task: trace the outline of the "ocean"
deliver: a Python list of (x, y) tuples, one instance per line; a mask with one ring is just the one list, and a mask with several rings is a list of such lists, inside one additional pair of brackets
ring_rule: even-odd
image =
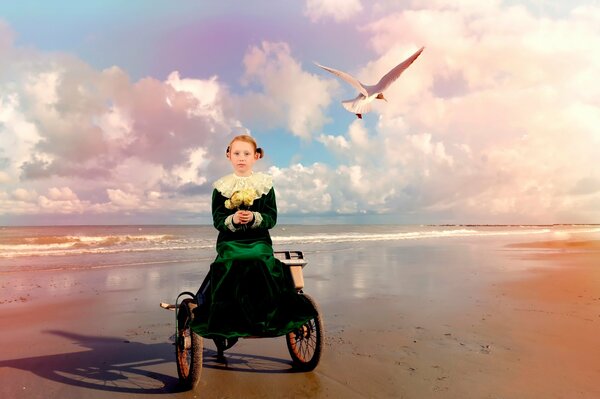
[[(144, 265), (170, 264), (188, 262), (209, 262), (216, 256), (215, 245), (217, 231), (210, 225), (171, 225), (161, 226), (142, 225), (138, 226), (90, 226), (0, 227), (0, 274), (21, 271), (88, 269)], [(281, 225), (270, 230), (275, 250), (301, 250), (307, 253), (327, 251), (332, 251), (341, 246), (351, 247), (368, 242), (383, 242), (389, 245), (406, 240), (428, 242), (432, 240), (465, 240), (490, 237), (512, 239), (519, 236), (519, 240), (543, 241), (581, 234), (594, 235), (600, 232), (600, 225), (505, 225), (499, 226), (479, 225)]]

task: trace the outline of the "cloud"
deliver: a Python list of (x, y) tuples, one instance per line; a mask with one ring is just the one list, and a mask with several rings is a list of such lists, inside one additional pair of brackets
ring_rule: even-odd
[(81, 213), (85, 211), (89, 205), (89, 203), (80, 200), (76, 194), (68, 187), (56, 188), (58, 187), (53, 187), (48, 190), (48, 196), (40, 195), (37, 199), (37, 203), (42, 213), (66, 214)]
[(306, 0), (304, 12), (314, 23), (322, 19), (326, 19), (330, 18), (338, 22), (344, 21), (349, 19), (361, 12), (363, 8), (360, 0)]
[[(242, 88), (222, 81), (219, 76), (185, 77), (175, 70), (164, 79), (146, 78), (134, 81), (119, 67), (97, 70), (72, 56), (15, 47), (9, 28), (0, 24), (0, 72), (0, 215), (32, 214), (54, 211), (103, 215), (121, 212), (151, 214), (167, 210), (183, 218), (199, 214), (210, 215), (210, 183), (230, 169), (222, 153), (232, 133), (262, 130), (298, 137), (314, 150), (309, 163), (264, 165), (274, 176), (281, 215), (383, 214), (387, 220), (417, 223), (515, 223), (594, 222), (600, 219), (600, 169), (596, 166), (600, 141), (600, 87), (596, 82), (600, 67), (600, 8), (593, 5), (572, 6), (567, 13), (538, 11), (533, 3), (423, 0), (408, 3), (380, 2), (360, 12), (360, 36), (367, 39), (372, 61), (362, 64), (336, 65), (370, 84), (421, 46), (426, 50), (386, 93), (389, 103), (377, 101), (372, 112), (346, 126), (331, 119), (340, 109), (342, 83), (324, 74), (312, 74), (293, 42), (281, 42), (271, 37), (247, 49), (243, 59)], [(305, 13), (314, 21), (347, 21), (357, 16), (361, 3), (332, 9), (333, 2), (306, 2)], [(268, 154), (278, 148), (270, 148), (267, 134), (263, 139)]]
[[(16, 93), (0, 96), (0, 160), (2, 160), (3, 178), (4, 182), (17, 182), (20, 171), (20, 166), (29, 161), (32, 154), (36, 154), (35, 147), (41, 138), (35, 125), (26, 119), (28, 118), (20, 110), (21, 106), (19, 96)], [(46, 160), (47, 162), (51, 159), (44, 154), (40, 154), (36, 157), (41, 161)]]
[(48, 192), (48, 196), (51, 200), (56, 201), (69, 201), (78, 200), (77, 196), (70, 188), (66, 187), (58, 188), (53, 186)]
[[(313, 74), (303, 71), (300, 63), (293, 58), (288, 44), (284, 43), (263, 42), (260, 47), (254, 46), (249, 49), (244, 58), (245, 73), (242, 82), (250, 89), (237, 99), (237, 110), (242, 120), (259, 128), (286, 128), (295, 135), (305, 139), (310, 139), (315, 131), (319, 131), (328, 120), (324, 115), (324, 110), (331, 102), (331, 92), (338, 84), (330, 80), (324, 80)], [(252, 90), (253, 85), (257, 85), (259, 90)]]
[(317, 163), (310, 166), (305, 166), (301, 164), (296, 164), (286, 168), (271, 167), (268, 172), (273, 176), (274, 183), (276, 188), (278, 209), (283, 213), (300, 214), (320, 213), (329, 211), (332, 206), (332, 196), (330, 183), (334, 175), (327, 166)]
[[(600, 93), (594, 77), (600, 72), (600, 52), (588, 50), (600, 47), (597, 8), (575, 9), (566, 17), (553, 19), (534, 15), (522, 6), (504, 6), (497, 2), (474, 3), (466, 2), (459, 7), (434, 1), (418, 3), (418, 7), (393, 13), (371, 23), (365, 28), (377, 57), (356, 73), (361, 81), (371, 83), (423, 44), (426, 48), (422, 55), (386, 93), (389, 103), (378, 103), (369, 118), (379, 118), (375, 127), (355, 121), (344, 134), (320, 135), (319, 141), (336, 156), (340, 165), (332, 187), (333, 202), (340, 201), (333, 194), (342, 184), (356, 203), (356, 209), (382, 210), (386, 212), (410, 212), (450, 221), (463, 220), (513, 222), (523, 221), (550, 222), (565, 219), (580, 221), (596, 220), (600, 215), (600, 196), (593, 187), (586, 189), (583, 185), (598, 181), (600, 174), (596, 161), (600, 140), (597, 132), (600, 112)], [(377, 205), (372, 198), (386, 198)]]
[(110, 200), (111, 204), (121, 209), (133, 209), (137, 208), (140, 204), (140, 199), (134, 194), (125, 192), (120, 189), (107, 189), (107, 193)]
[(8, 184), (10, 181), (11, 180), (9, 174), (3, 171), (0, 171), (0, 183), (4, 184)]
[(178, 93), (186, 93), (197, 102), (195, 108), (190, 108), (186, 102), (184, 102), (181, 96), (175, 96), (175, 101), (168, 97), (167, 105), (173, 108), (181, 107), (187, 112), (189, 116), (207, 116), (217, 121), (224, 122), (225, 118), (219, 102), (225, 90), (221, 86), (217, 79), (217, 76), (213, 76), (207, 80), (194, 79), (186, 78), (181, 80), (179, 72), (175, 71), (168, 76), (166, 83), (172, 87)]
[[(193, 209), (189, 196), (205, 196), (204, 185), (222, 175), (227, 166), (221, 152), (209, 152), (207, 148), (225, 148), (231, 133), (244, 128), (238, 120), (230, 116), (230, 106), (223, 102), (228, 96), (226, 87), (214, 76), (204, 79), (182, 78), (176, 70), (163, 81), (148, 77), (132, 83), (126, 72), (116, 67), (98, 70), (67, 54), (41, 52), (12, 47), (12, 42), (5, 39), (2, 43), (4, 55), (0, 85), (0, 180), (3, 185), (1, 215), (69, 213), (143, 212), (171, 208), (188, 212)], [(189, 192), (189, 184), (202, 188), (202, 192)], [(205, 209), (204, 205), (196, 205), (196, 209)], [(32, 198), (34, 192), (44, 193)]]
[(14, 190), (12, 195), (13, 199), (17, 201), (30, 202), (34, 201), (38, 196), (36, 192), (34, 191), (29, 191), (25, 189), (21, 188), (18, 188)]
[(10, 28), (3, 20), (0, 20), (0, 55), (11, 48), (13, 43), (14, 37), (13, 31)]

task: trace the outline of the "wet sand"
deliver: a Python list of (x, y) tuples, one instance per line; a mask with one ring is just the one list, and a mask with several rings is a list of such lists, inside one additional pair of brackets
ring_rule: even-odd
[(180, 393), (172, 347), (168, 338), (173, 334), (173, 313), (158, 308), (160, 300), (172, 300), (177, 292), (198, 287), (208, 266), (189, 263), (81, 271), (0, 273), (0, 398), (133, 398), (154, 395), (177, 398), (295, 398), (300, 397), (339, 398), (600, 398), (600, 260), (600, 240), (575, 238), (534, 242), (494, 238), (448, 239), (339, 245), (329, 250), (305, 250), (310, 264), (305, 270), (306, 291), (319, 301), (327, 334), (322, 361), (313, 373), (293, 373), (283, 338), (243, 340), (227, 352), (227, 365), (215, 362), (212, 342), (206, 342), (204, 370), (198, 390)]

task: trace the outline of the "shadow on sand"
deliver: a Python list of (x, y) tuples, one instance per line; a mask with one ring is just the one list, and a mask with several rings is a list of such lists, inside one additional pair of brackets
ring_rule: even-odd
[[(72, 340), (76, 344), (87, 349), (83, 351), (0, 361), (0, 367), (8, 367), (28, 371), (46, 379), (74, 386), (105, 391), (135, 394), (163, 394), (183, 391), (177, 377), (153, 371), (157, 365), (166, 364), (175, 372), (176, 368), (174, 348), (171, 343), (146, 344), (113, 337), (88, 336), (75, 333), (55, 330), (49, 330), (44, 332)], [(227, 353), (224, 361), (216, 360), (216, 351), (205, 348), (203, 368), (225, 370), (236, 372), (269, 373), (287, 373), (294, 372), (289, 361), (271, 357), (233, 353)]]
[(132, 342), (123, 339), (108, 337), (88, 336), (70, 332), (52, 330), (44, 332), (63, 337), (86, 349), (82, 351), (43, 356), (6, 360), (0, 362), (0, 367), (8, 367), (25, 370), (47, 379), (65, 384), (106, 391), (129, 393), (143, 393), (150, 394), (171, 393), (179, 390), (178, 379), (175, 377), (151, 371), (151, 367), (164, 363), (174, 363), (173, 346), (168, 343), (147, 344)]
[(272, 374), (285, 374), (301, 372), (300, 370), (292, 368), (292, 361), (274, 357), (251, 354), (232, 352), (225, 352), (225, 357), (221, 359), (218, 358), (215, 350), (208, 349), (205, 347), (203, 355), (203, 368), (211, 369), (226, 370), (238, 372)]

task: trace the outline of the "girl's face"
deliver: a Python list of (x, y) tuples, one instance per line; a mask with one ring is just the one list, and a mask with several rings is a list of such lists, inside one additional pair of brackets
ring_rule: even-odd
[(234, 141), (231, 145), (228, 157), (233, 167), (235, 174), (239, 176), (249, 176), (252, 172), (253, 165), (259, 157), (259, 154), (255, 150), (252, 144), (242, 141)]

